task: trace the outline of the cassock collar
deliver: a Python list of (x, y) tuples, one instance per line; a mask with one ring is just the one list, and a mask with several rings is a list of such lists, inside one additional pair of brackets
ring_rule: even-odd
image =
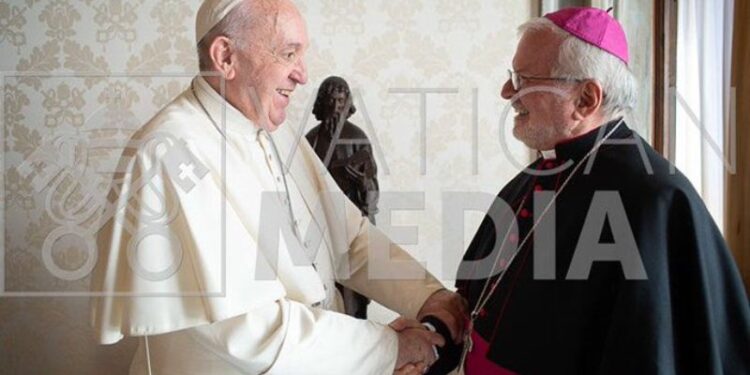
[(555, 148), (550, 150), (541, 150), (540, 153), (543, 159), (548, 160), (556, 159), (557, 157)]
[[(196, 76), (193, 80), (192, 85), (196, 98), (205, 109), (218, 128), (228, 134), (236, 134), (252, 141), (254, 141), (261, 129), (246, 117), (236, 108), (228, 102), (212, 87), (205, 80), (202, 76)], [(226, 121), (222, 121), (224, 112)]]
[[(589, 132), (582, 135), (562, 142), (556, 145), (554, 150), (557, 158), (561, 160), (579, 160), (585, 156), (594, 146), (599, 141), (605, 137), (611, 131), (615, 128), (620, 121), (619, 118), (603, 125)], [(617, 130), (611, 135), (611, 139), (621, 139), (627, 137), (630, 131), (624, 121)]]

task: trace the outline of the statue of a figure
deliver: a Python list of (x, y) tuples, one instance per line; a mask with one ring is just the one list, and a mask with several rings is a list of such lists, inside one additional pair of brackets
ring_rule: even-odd
[[(331, 76), (324, 80), (319, 89), (312, 113), (320, 123), (305, 136), (340, 188), (374, 225), (379, 193), (376, 165), (369, 140), (363, 131), (347, 119), (356, 112), (347, 82), (339, 77)], [(347, 314), (359, 318), (366, 319), (369, 299), (349, 289), (337, 284), (342, 294)]]

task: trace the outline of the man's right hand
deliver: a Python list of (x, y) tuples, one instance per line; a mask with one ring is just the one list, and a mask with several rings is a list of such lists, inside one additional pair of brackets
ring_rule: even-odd
[(396, 331), (398, 335), (398, 355), (395, 370), (402, 370), (406, 365), (411, 365), (422, 368), (426, 368), (433, 364), (436, 360), (435, 354), (433, 346), (437, 346), (441, 347), (446, 344), (442, 336), (436, 333), (426, 330), (421, 323), (413, 319), (399, 318), (390, 324), (390, 327)]

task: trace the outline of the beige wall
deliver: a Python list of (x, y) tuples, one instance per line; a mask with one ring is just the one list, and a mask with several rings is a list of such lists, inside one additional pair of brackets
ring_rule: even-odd
[[(190, 78), (150, 77), (74, 77), (80, 73), (160, 75), (195, 72), (191, 24), (199, 1), (191, 0), (0, 0), (0, 70), (6, 71), (4, 98), (4, 192), (3, 207), (5, 292), (86, 292), (89, 278), (67, 281), (54, 277), (44, 265), (42, 253), (45, 241), (54, 238), (64, 224), (56, 215), (68, 184), (81, 182), (98, 188), (95, 182), (106, 182), (119, 150), (95, 147), (102, 140), (125, 138), (183, 88)], [(501, 110), (505, 104), (498, 95), (516, 43), (515, 27), (530, 17), (532, 1), (434, 0), (328, 0), (299, 2), (307, 20), (313, 44), (308, 59), (311, 81), (294, 99), (287, 126), (313, 126), (313, 119), (302, 120), (317, 85), (329, 74), (343, 75), (361, 95), (360, 111), (352, 120), (363, 127), (384, 151), (379, 158), (382, 190), (397, 192), (424, 192), (425, 210), (393, 214), (393, 224), (418, 226), (417, 243), (407, 246), (433, 270), (441, 270), (442, 232), (453, 228), (442, 228), (442, 192), (456, 191), (495, 193), (519, 168), (509, 162), (509, 156), (524, 164), (529, 154), (511, 138), (507, 155), (499, 144)], [(133, 349), (132, 341), (106, 348), (94, 345), (88, 325), (88, 300), (84, 298), (0, 298), (0, 373), (124, 374)], [(57, 154), (56, 163), (74, 178), (34, 187), (32, 173), (27, 179), (17, 167), (41, 150)], [(62, 236), (50, 249), (52, 262), (64, 270), (77, 270), (90, 259), (81, 236)], [(426, 173), (420, 173), (420, 101), (417, 95), (393, 94), (390, 89), (441, 88), (455, 94), (429, 95), (426, 108)], [(474, 92), (477, 97), (478, 148), (473, 146)], [(68, 231), (86, 234), (96, 227), (93, 218)], [(471, 236), (481, 215), (474, 212), (469, 218), (465, 234)], [(15, 77), (6, 72), (51, 73), (52, 77)], [(65, 201), (66, 209), (82, 199), (74, 194)], [(79, 166), (99, 177), (76, 175)], [(461, 249), (453, 249), (448, 258), (459, 258)], [(52, 207), (46, 207), (45, 199), (51, 196)]]

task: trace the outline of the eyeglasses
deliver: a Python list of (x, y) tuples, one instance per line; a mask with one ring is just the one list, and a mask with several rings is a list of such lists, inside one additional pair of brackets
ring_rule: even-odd
[(509, 79), (515, 92), (521, 90), (527, 80), (557, 81), (574, 82), (580, 83), (585, 80), (573, 78), (553, 77), (527, 76), (524, 76), (514, 71), (509, 69), (508, 71), (509, 75)]

